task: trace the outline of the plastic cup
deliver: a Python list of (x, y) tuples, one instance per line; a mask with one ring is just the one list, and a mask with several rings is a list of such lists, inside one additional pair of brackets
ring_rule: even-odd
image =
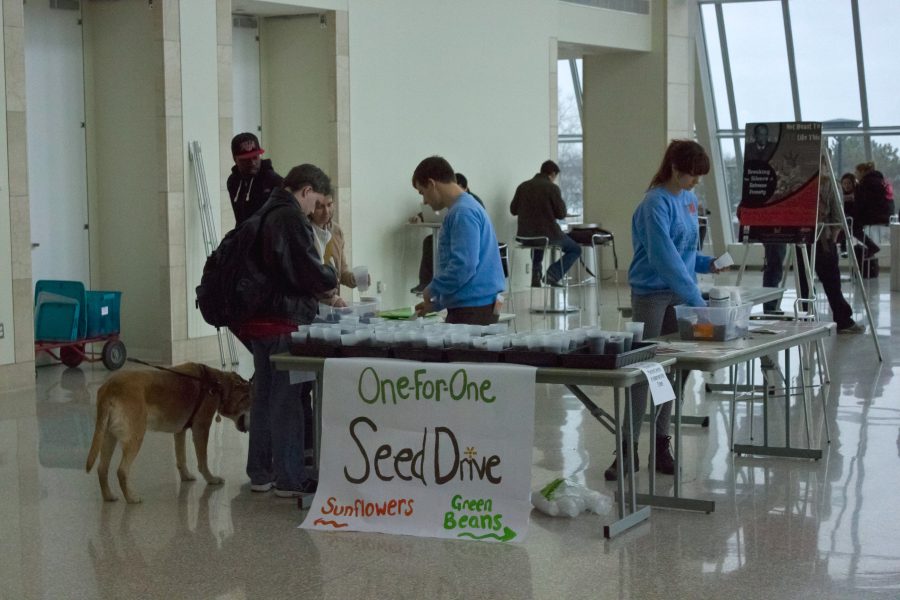
[(340, 334), (340, 341), (342, 346), (353, 346), (357, 345), (358, 341), (358, 337), (355, 331), (351, 333)]
[(626, 332), (633, 332), (633, 342), (639, 342), (643, 340), (644, 324), (643, 322), (630, 322), (625, 324)]
[(329, 328), (324, 330), (324, 342), (331, 344), (339, 344), (341, 341), (341, 332), (339, 328)]
[(367, 266), (362, 265), (351, 268), (351, 270), (357, 285), (357, 289), (361, 292), (367, 291), (370, 286), (370, 278), (368, 268)]
[(625, 344), (624, 340), (621, 336), (615, 335), (606, 340), (605, 354), (622, 354), (625, 350)]
[(432, 348), (439, 349), (444, 347), (443, 336), (439, 334), (435, 334), (426, 336), (426, 344), (428, 348)]
[(485, 338), (485, 346), (487, 350), (494, 352), (498, 352), (503, 350), (504, 346), (504, 340), (502, 336), (493, 336)]
[(630, 351), (633, 346), (633, 340), (634, 334), (631, 332), (625, 331), (627, 332), (618, 332), (618, 335), (622, 338), (624, 346), (624, 351)]
[(601, 330), (597, 329), (593, 329), (586, 332), (586, 340), (589, 350), (592, 354), (604, 354), (606, 349), (606, 338)]

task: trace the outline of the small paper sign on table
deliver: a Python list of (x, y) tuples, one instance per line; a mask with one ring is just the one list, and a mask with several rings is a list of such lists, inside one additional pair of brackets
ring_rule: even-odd
[(648, 381), (651, 397), (655, 406), (660, 405), (675, 399), (675, 393), (670, 381), (664, 369), (661, 364), (654, 362), (647, 361), (630, 364), (629, 367), (640, 369), (644, 374)]
[(322, 419), (322, 450), (317, 493), (302, 528), (324, 531), (365, 531), (471, 540), (518, 542), (524, 538), (529, 524), (535, 382), (535, 368), (516, 365), (429, 363), (393, 360), (331, 359), (325, 361)]

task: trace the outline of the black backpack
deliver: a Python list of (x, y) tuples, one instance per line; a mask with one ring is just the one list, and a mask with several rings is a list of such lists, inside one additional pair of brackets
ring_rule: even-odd
[(273, 291), (268, 276), (259, 268), (256, 257), (258, 253), (257, 240), (264, 218), (269, 211), (263, 207), (227, 234), (216, 249), (206, 260), (200, 284), (196, 289), (196, 304), (206, 322), (216, 327), (237, 325), (252, 317), (269, 300)]

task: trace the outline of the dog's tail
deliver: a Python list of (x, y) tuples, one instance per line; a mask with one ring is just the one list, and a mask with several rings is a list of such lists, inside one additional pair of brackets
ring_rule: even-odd
[(99, 453), (108, 428), (109, 418), (109, 402), (102, 402), (105, 385), (98, 390), (97, 412), (95, 428), (91, 445), (86, 462), (86, 472), (90, 472)]

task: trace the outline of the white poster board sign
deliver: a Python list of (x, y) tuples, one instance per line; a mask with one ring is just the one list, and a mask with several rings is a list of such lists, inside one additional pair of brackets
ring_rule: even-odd
[(535, 385), (535, 368), (515, 365), (440, 363), (363, 359), (332, 359), (325, 362), (322, 419), (322, 446), (318, 490), (302, 528), (324, 531), (363, 531), (470, 540), (517, 542), (525, 537), (529, 521)]

